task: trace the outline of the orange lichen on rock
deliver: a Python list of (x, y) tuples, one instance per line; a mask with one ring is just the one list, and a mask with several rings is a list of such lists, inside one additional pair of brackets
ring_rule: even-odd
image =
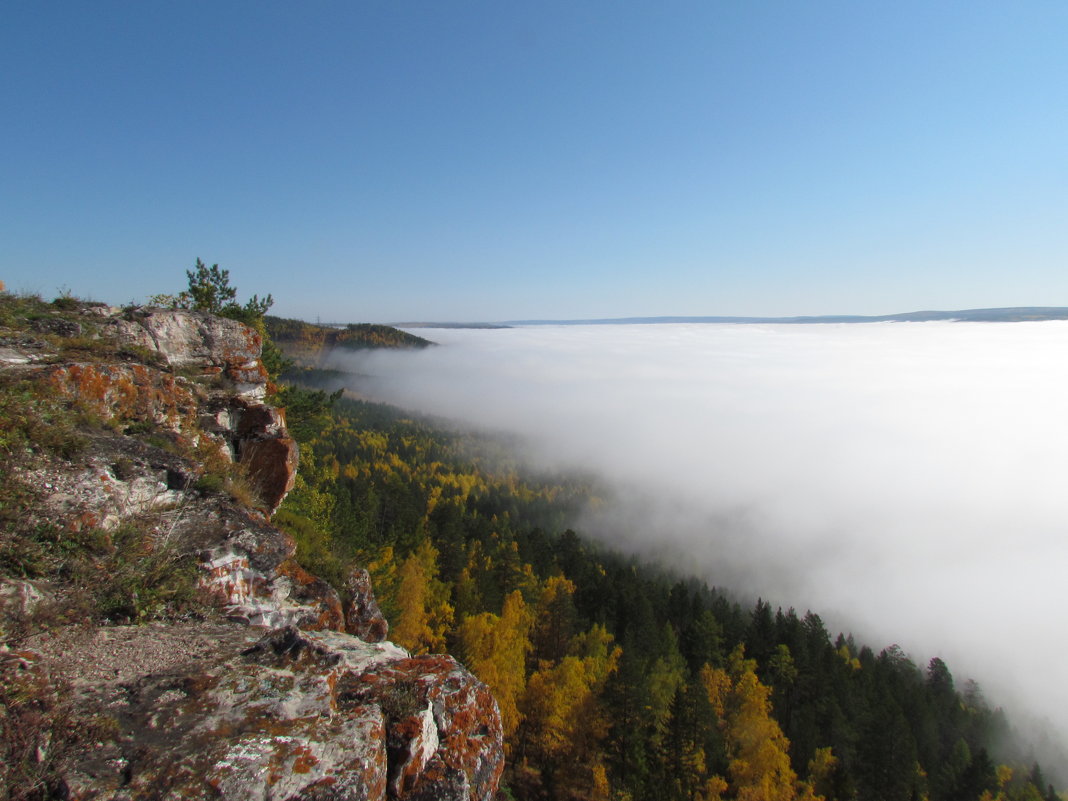
[(196, 403), (194, 393), (171, 374), (143, 365), (80, 363), (73, 363), (45, 368), (47, 384), (58, 394), (86, 410), (107, 420), (147, 420), (176, 431), (193, 425)]

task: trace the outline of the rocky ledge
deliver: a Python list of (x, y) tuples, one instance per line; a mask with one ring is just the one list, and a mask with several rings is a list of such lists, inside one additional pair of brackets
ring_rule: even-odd
[[(119, 736), (69, 757), (64, 768), (64, 796), (75, 799), (386, 799), (491, 799), (502, 771), (501, 732), (496, 705), (487, 688), (449, 656), (412, 656), (391, 642), (371, 643), (334, 631), (305, 632), (293, 626), (264, 632), (256, 627), (221, 625), (164, 627), (156, 625), (107, 629), (79, 637), (39, 634), (23, 651), (7, 653), (7, 670), (70, 673), (66, 659), (97, 653), (96, 659), (74, 686), (82, 703), (99, 705), (117, 722)], [(120, 664), (113, 669), (98, 670), (100, 662)]]
[[(270, 517), (294, 483), (298, 448), (286, 430), (284, 412), (265, 404), (267, 376), (259, 360), (261, 343), (256, 330), (237, 322), (187, 310), (89, 308), (91, 324), (44, 319), (49, 340), (8, 338), (0, 344), (0, 374), (32, 382), (107, 423), (87, 434), (88, 447), (72, 458), (41, 457), (21, 469), (20, 480), (38, 492), (32, 515), (66, 531), (113, 531), (133, 520), (149, 528), (153, 545), (196, 556), (200, 600), (216, 611), (199, 620), (131, 626), (61, 628), (24, 635), (0, 648), (0, 679), (8, 686), (63, 686), (76, 711), (112, 721), (90, 746), (59, 754), (57, 732), (43, 729), (24, 743), (28, 762), (52, 762), (52, 794), (77, 799), (227, 798), (232, 799), (445, 799), (487, 801), (495, 796), (504, 763), (498, 706), (485, 686), (449, 656), (414, 656), (384, 639), (388, 626), (378, 610), (366, 571), (354, 570), (342, 598), (330, 585), (299, 567), (292, 538), (270, 524)], [(25, 620), (43, 607), (62, 605), (69, 588), (56, 581), (8, 577), (0, 580), (0, 620)], [(204, 457), (242, 465), (256, 501), (251, 507), (223, 493), (203, 492)], [(85, 336), (86, 330), (122, 349), (122, 359), (67, 360), (48, 353), (57, 336)], [(163, 443), (130, 435), (147, 425), (170, 438)]]

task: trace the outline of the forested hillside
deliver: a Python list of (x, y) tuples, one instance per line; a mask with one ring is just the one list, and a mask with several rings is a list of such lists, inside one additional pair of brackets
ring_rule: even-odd
[(335, 349), (354, 350), (382, 347), (422, 348), (433, 344), (427, 340), (390, 326), (374, 324), (349, 324), (343, 327), (326, 326), (267, 315), (263, 318), (270, 337), (286, 354), (304, 361), (317, 361)]
[(302, 443), (301, 477), (275, 520), (294, 534), (304, 566), (338, 584), (354, 562), (368, 565), (396, 641), (416, 652), (449, 650), (492, 687), (500, 705), (509, 749), (505, 783), (514, 797), (525, 799), (930, 799), (936, 801), (1057, 798), (1039, 766), (1017, 747), (1005, 718), (972, 682), (958, 682), (940, 658), (918, 666), (896, 645), (877, 651), (826, 629), (817, 613), (774, 608), (762, 600), (749, 608), (695, 579), (669, 575), (592, 544), (568, 527), (586, 504), (599, 503), (594, 484), (582, 478), (531, 474), (510, 459), (506, 445), (407, 415), (396, 409), (288, 385), (279, 390), (292, 430)]

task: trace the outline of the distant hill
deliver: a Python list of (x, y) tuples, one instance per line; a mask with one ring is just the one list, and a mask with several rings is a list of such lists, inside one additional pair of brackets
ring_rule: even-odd
[(265, 316), (265, 321), (271, 338), (287, 357), (307, 366), (318, 366), (329, 353), (335, 350), (355, 351), (379, 348), (420, 349), (435, 344), (430, 341), (387, 325), (371, 324), (349, 324), (343, 327), (325, 326), (293, 319)]
[(264, 320), (271, 339), (291, 363), (279, 376), (283, 381), (332, 392), (339, 389), (351, 389), (354, 378), (351, 365), (343, 369), (338, 369), (338, 363), (330, 360), (332, 355), (382, 349), (397, 349), (404, 350), (423, 349), (436, 343), (387, 325), (373, 324), (350, 324), (343, 326), (320, 325), (294, 319), (265, 316)]
[(508, 321), (502, 325), (596, 325), (629, 324), (706, 323), (751, 324), (821, 324), (844, 323), (900, 322), (958, 321), (965, 322), (1010, 322), (1060, 320), (1068, 320), (1068, 307), (1008, 307), (949, 311), (922, 311), (875, 316), (843, 315), (780, 317), (694, 316), (671, 316), (560, 320), (524, 320)]

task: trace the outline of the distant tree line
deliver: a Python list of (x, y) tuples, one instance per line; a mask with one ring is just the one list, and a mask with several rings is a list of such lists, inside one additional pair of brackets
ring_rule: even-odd
[(266, 323), (272, 337), (283, 349), (291, 347), (303, 349), (329, 349), (340, 348), (354, 350), (385, 347), (406, 348), (422, 348), (433, 344), (427, 340), (387, 325), (360, 323), (337, 327), (314, 324), (299, 320), (267, 316)]

